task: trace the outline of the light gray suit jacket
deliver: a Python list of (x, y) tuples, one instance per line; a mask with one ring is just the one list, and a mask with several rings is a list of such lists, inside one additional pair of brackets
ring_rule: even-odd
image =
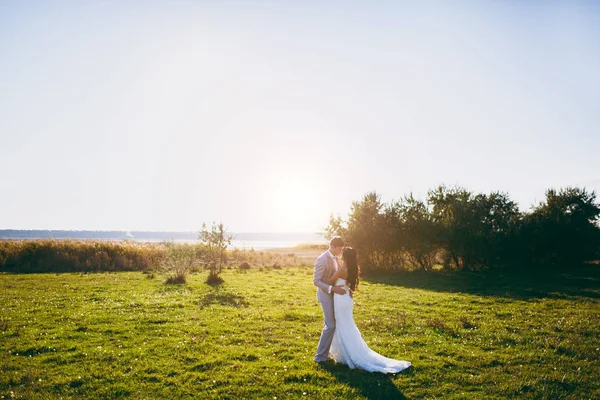
[(329, 302), (333, 301), (333, 291), (328, 293), (329, 286), (333, 286), (327, 283), (327, 280), (331, 278), (335, 272), (335, 266), (333, 260), (330, 256), (329, 251), (326, 251), (317, 258), (315, 262), (313, 281), (314, 285), (317, 286), (317, 299), (321, 302)]

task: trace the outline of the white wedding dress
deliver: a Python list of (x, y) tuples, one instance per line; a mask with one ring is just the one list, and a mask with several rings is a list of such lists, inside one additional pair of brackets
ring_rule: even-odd
[(411, 363), (406, 361), (391, 359), (383, 356), (370, 349), (363, 339), (354, 321), (353, 314), (353, 300), (350, 296), (350, 292), (345, 280), (339, 277), (334, 286), (343, 286), (346, 291), (345, 295), (334, 294), (334, 308), (336, 325), (335, 332), (331, 347), (331, 352), (336, 362), (346, 364), (351, 368), (359, 368), (370, 372), (397, 373), (409, 367)]

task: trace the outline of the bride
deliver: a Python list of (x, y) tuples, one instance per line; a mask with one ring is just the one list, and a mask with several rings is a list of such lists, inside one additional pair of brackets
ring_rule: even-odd
[(351, 368), (359, 368), (371, 372), (394, 373), (402, 371), (411, 365), (409, 361), (396, 360), (385, 357), (370, 349), (363, 339), (354, 321), (353, 314), (353, 299), (350, 291), (354, 292), (358, 284), (358, 271), (357, 254), (354, 249), (348, 247), (343, 252), (342, 256), (343, 266), (338, 269), (327, 283), (337, 286), (343, 286), (346, 292), (342, 295), (334, 293), (334, 308), (336, 325), (335, 332), (331, 348), (331, 352), (336, 362), (346, 364)]

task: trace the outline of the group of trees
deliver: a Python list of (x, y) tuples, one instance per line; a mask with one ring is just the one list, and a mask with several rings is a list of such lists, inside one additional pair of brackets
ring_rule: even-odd
[(396, 270), (415, 269), (430, 270), (437, 264), (449, 269), (511, 268), (525, 266), (570, 266), (600, 258), (600, 206), (596, 201), (595, 193), (578, 188), (553, 189), (547, 190), (545, 200), (526, 213), (519, 211), (517, 204), (504, 193), (477, 194), (463, 188), (442, 186), (428, 192), (426, 200), (417, 199), (410, 195), (386, 205), (375, 191), (368, 193), (359, 201), (353, 202), (347, 220), (332, 215), (324, 232), (326, 236), (340, 235), (359, 252), (363, 269), (368, 270), (381, 269)]

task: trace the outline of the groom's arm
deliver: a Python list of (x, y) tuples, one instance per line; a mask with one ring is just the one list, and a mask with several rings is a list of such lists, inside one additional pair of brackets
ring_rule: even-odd
[(317, 259), (315, 266), (313, 280), (314, 285), (322, 289), (327, 293), (331, 293), (334, 292), (342, 295), (346, 293), (343, 288), (331, 285), (324, 281), (323, 278), (328, 266), (326, 259)]
[(315, 263), (314, 273), (313, 277), (313, 281), (314, 285), (322, 289), (327, 293), (331, 293), (332, 286), (323, 280), (324, 275), (327, 269), (327, 261), (323, 259), (317, 259)]

